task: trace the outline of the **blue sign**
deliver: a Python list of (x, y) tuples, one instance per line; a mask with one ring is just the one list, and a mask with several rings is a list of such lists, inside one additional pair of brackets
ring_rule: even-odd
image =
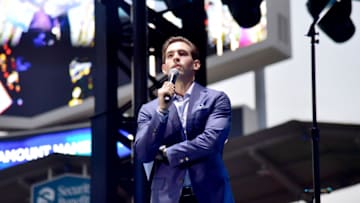
[[(49, 133), (40, 134), (20, 139), (5, 141), (0, 141), (0, 170), (30, 161), (45, 157), (53, 153), (65, 154), (83, 156), (91, 156), (91, 138), (92, 140), (91, 128), (81, 128), (79, 129), (67, 130)], [(131, 150), (120, 142), (117, 142), (117, 155), (121, 158), (131, 155)], [(127, 137), (130, 136), (128, 132), (123, 130), (119, 130), (120, 135)]]
[(32, 190), (31, 195), (32, 193), (31, 203), (90, 203), (90, 178), (88, 177), (81, 176), (69, 174), (66, 174), (55, 178), (49, 181), (43, 182), (32, 186)]

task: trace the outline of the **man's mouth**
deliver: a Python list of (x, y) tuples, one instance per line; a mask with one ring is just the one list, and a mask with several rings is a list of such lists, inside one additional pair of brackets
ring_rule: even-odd
[(180, 64), (176, 64), (171, 67), (173, 68), (181, 68), (181, 65)]

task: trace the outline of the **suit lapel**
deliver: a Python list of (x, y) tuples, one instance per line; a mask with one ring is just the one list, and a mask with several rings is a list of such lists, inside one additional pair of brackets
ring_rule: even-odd
[(197, 108), (198, 106), (202, 104), (205, 98), (205, 88), (202, 86), (196, 83), (195, 83), (193, 91), (192, 90), (191, 95), (189, 103), (188, 113), (187, 117), (189, 118), (190, 117), (192, 112), (193, 112), (193, 108)]
[(206, 98), (206, 88), (196, 83), (195, 84), (192, 91), (190, 99), (189, 104), (187, 115), (187, 125), (186, 127), (188, 132), (189, 127), (190, 129), (192, 124), (191, 121), (195, 110), (205, 102)]

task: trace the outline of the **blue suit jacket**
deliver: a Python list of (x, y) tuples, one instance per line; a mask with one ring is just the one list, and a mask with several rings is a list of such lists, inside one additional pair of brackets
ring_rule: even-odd
[(222, 153), (224, 144), (230, 130), (231, 114), (231, 108), (230, 101), (224, 92), (209, 89), (195, 83), (189, 102), (186, 131), (188, 140), (186, 140), (176, 108), (174, 104), (170, 106), (167, 120), (163, 121), (157, 111), (158, 105), (158, 100), (156, 99), (142, 106), (138, 116), (138, 127), (135, 142), (135, 148), (138, 158), (143, 162), (149, 162), (154, 160), (159, 151), (160, 145), (167, 145), (167, 152), (168, 162), (155, 161), (151, 187), (151, 202), (156, 203), (177, 203), (180, 197), (183, 185), (186, 169), (188, 170), (194, 192), (199, 203), (230, 203), (234, 202), (230, 185), (229, 177), (222, 159)]

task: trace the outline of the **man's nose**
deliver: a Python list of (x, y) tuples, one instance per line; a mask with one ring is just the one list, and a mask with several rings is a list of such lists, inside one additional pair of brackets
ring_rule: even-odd
[(175, 61), (179, 61), (180, 59), (179, 54), (175, 53), (173, 59)]

